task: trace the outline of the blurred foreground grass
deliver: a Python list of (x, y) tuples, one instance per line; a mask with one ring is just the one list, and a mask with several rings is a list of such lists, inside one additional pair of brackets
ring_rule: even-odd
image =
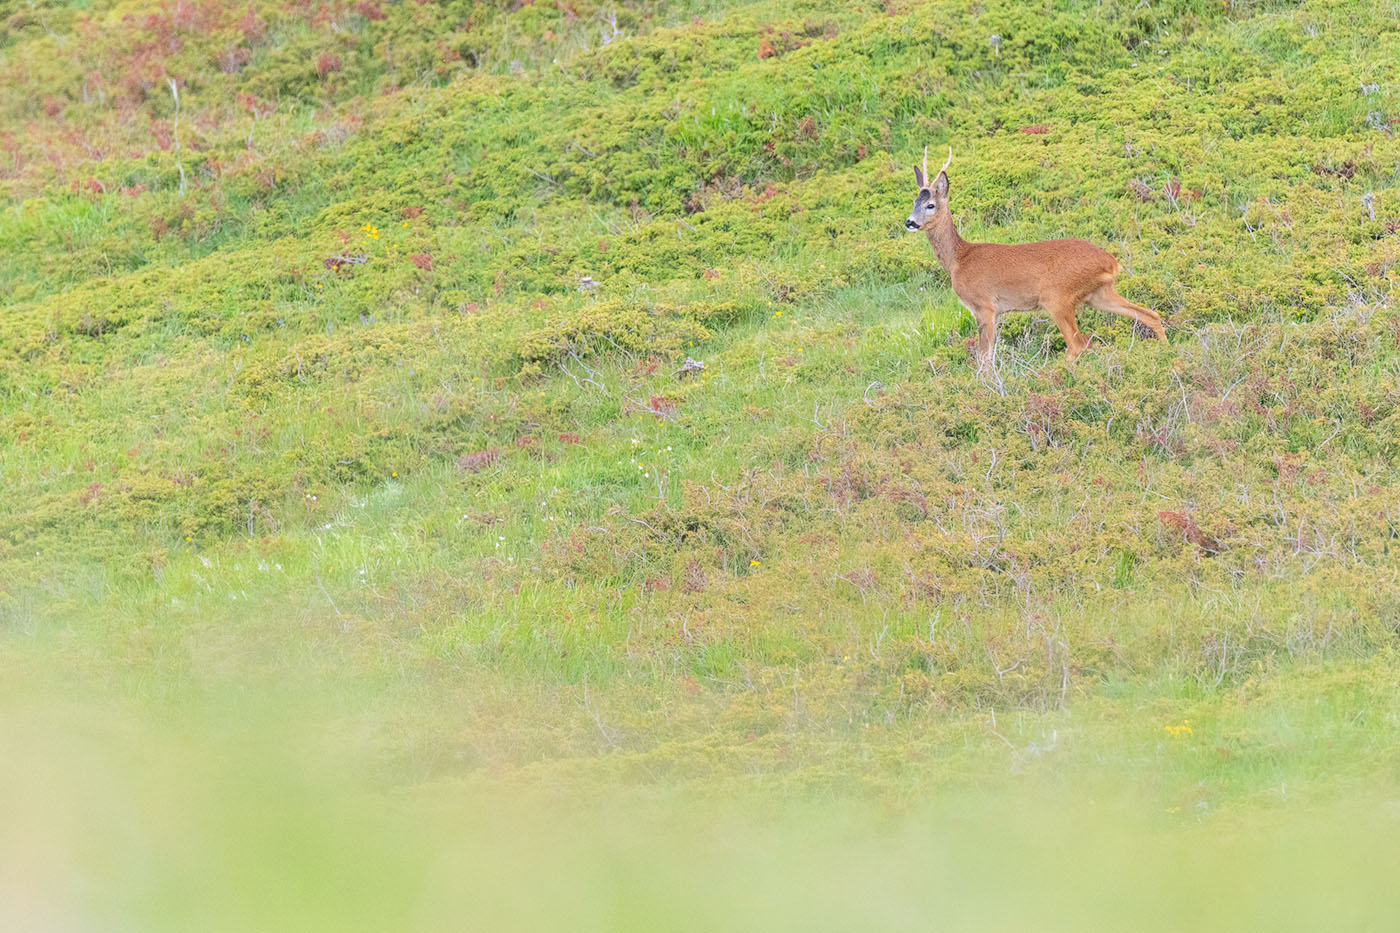
[[(10, 656), (0, 702), (0, 925), (13, 930), (868, 930), (872, 929), (1203, 930), (1388, 930), (1400, 902), (1393, 878), (1400, 805), (1395, 756), (1396, 693), (1379, 668), (1307, 666), (1278, 673), (1266, 687), (1192, 704), (1165, 685), (1045, 714), (1010, 713), (857, 730), (840, 740), (790, 732), (790, 766), (743, 768), (744, 757), (705, 755), (702, 741), (672, 743), (639, 755), (612, 747), (581, 761), (558, 759), (547, 741), (515, 751), (529, 762), (513, 773), (416, 778), (412, 757), (385, 764), (383, 726), (408, 687), (366, 692), (326, 674), (313, 686), (238, 679), (152, 699), (124, 676), (80, 683)], [(568, 720), (542, 696), (515, 714)], [(522, 698), (531, 691), (478, 682), (474, 689)], [(461, 728), (489, 734), (507, 724), (464, 721)], [(450, 703), (450, 697), (415, 694), (414, 703)]]
[(1276, 812), (1237, 820), (1147, 814), (1134, 804), (1129, 782), (1090, 781), (1093, 792), (1033, 780), (1014, 787), (969, 788), (896, 807), (857, 795), (791, 797), (597, 789), (585, 805), (564, 796), (492, 787), (431, 787), (385, 795), (363, 793), (323, 761), (312, 761), (279, 731), (197, 732), (118, 713), (97, 717), (6, 707), (0, 774), (4, 842), (0, 918), (12, 930), (755, 930), (988, 929), (1087, 930), (1389, 930), (1400, 901), (1393, 879), (1397, 801), (1362, 798), (1311, 810), (1303, 821)]

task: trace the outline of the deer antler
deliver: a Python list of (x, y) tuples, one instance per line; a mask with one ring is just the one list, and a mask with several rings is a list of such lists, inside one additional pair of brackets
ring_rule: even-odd
[[(951, 163), (952, 157), (952, 150), (950, 144), (948, 158), (940, 171), (940, 174), (944, 173)], [(925, 173), (926, 171), (926, 148), (925, 150)]]
[(923, 165), (923, 177), (926, 183), (928, 179), (927, 166), (927, 151), (928, 147), (926, 145), (924, 148)]

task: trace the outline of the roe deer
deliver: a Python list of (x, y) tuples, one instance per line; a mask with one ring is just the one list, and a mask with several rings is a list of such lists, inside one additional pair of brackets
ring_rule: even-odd
[(965, 242), (959, 235), (949, 210), (949, 184), (946, 172), (953, 156), (950, 146), (948, 159), (932, 183), (927, 180), (927, 147), (923, 167), (913, 170), (920, 189), (905, 225), (909, 231), (922, 230), (950, 278), (953, 292), (974, 317), (978, 326), (977, 365), (980, 372), (991, 364), (1000, 313), (1045, 308), (1065, 338), (1068, 359), (1074, 361), (1090, 342), (1076, 327), (1075, 312), (1083, 304), (1128, 317), (1148, 327), (1159, 339), (1167, 339), (1158, 313), (1120, 297), (1112, 286), (1121, 267), (1109, 253), (1082, 239), (1065, 239), (1013, 245)]

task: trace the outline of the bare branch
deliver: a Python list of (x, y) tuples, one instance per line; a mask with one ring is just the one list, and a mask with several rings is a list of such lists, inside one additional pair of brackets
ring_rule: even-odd
[(180, 154), (179, 129), (180, 101), (176, 82), (173, 78), (167, 77), (167, 82), (174, 101), (175, 110), (172, 133), (174, 147), (180, 178), (180, 192), (183, 197), (186, 191), (186, 180)]

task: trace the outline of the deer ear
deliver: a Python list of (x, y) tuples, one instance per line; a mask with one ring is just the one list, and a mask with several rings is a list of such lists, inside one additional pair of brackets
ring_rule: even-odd
[(918, 166), (914, 166), (914, 173), (918, 187), (921, 189), (925, 187), (925, 179), (923, 173)]
[(947, 196), (949, 189), (949, 183), (945, 172), (940, 172), (933, 184), (932, 190), (937, 197), (942, 198)]

